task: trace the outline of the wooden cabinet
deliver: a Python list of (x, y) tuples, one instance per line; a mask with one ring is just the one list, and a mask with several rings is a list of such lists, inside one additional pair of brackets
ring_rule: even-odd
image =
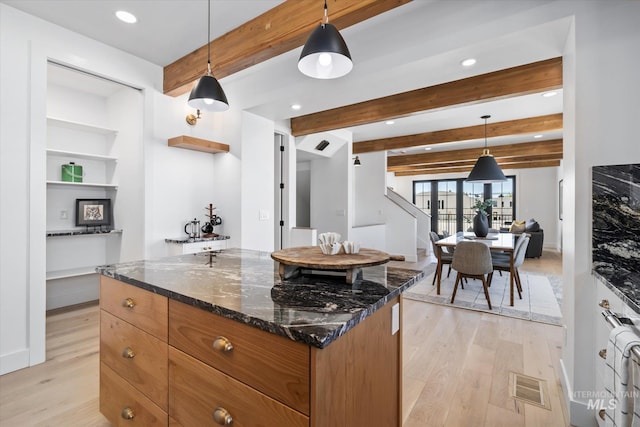
[(166, 412), (105, 364), (101, 362), (100, 367), (100, 412), (115, 426), (136, 426), (143, 427), (156, 426), (160, 427), (169, 425)]
[(295, 427), (309, 426), (309, 417), (291, 408), (220, 371), (170, 346), (169, 359), (170, 406), (170, 416), (185, 426), (195, 426), (214, 425), (211, 420), (223, 425), (230, 418), (234, 426)]
[[(101, 411), (115, 426), (120, 424), (124, 409), (130, 407), (147, 417), (163, 414), (157, 425), (190, 426), (222, 424), (232, 419), (235, 426), (307, 426), (312, 427), (370, 425), (401, 426), (401, 334), (391, 316), (401, 313), (391, 307), (401, 304), (399, 297), (382, 307), (324, 349), (297, 342), (206, 311), (103, 276), (101, 280)], [(129, 345), (135, 351), (134, 364), (124, 356)], [(151, 380), (153, 373), (159, 378)]]
[(108, 277), (101, 276), (101, 287), (100, 300), (101, 308), (124, 320), (140, 329), (153, 335), (167, 343), (168, 331), (168, 299), (162, 296)]
[(100, 410), (113, 425), (168, 426), (168, 362), (167, 321), (168, 303), (167, 298), (101, 275), (100, 292), (101, 309), (100, 326)]
[(310, 346), (272, 334), (173, 300), (169, 305), (169, 344), (202, 361), (210, 366), (303, 413), (309, 415)]

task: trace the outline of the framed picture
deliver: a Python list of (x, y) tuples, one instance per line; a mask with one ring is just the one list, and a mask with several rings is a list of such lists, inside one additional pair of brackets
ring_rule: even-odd
[(113, 222), (111, 199), (76, 199), (76, 226), (112, 226)]

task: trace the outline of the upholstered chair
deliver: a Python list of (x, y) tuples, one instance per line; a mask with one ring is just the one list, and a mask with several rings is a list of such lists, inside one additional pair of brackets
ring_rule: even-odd
[(485, 276), (489, 274), (493, 271), (491, 254), (488, 246), (481, 242), (465, 241), (461, 241), (457, 244), (452, 263), (452, 268), (456, 270), (457, 274), (451, 301), (453, 304), (458, 286), (462, 279), (467, 278), (480, 279), (482, 282), (485, 295), (490, 311), (492, 308), (488, 288), (488, 284)]
[(438, 252), (441, 252), (434, 276), (432, 282), (432, 286), (435, 285), (437, 277), (441, 277), (442, 273), (442, 266), (446, 264), (450, 266), (449, 267), (447, 277), (449, 276), (451, 269), (451, 265), (453, 257), (450, 253), (446, 252), (436, 245), (436, 243), (439, 239), (438, 234), (431, 230), (430, 234), (430, 238), (432, 246), (434, 256), (438, 257)]
[[(514, 278), (519, 298), (522, 299), (522, 287), (518, 269), (521, 267), (524, 262), (527, 249), (531, 238), (525, 233), (523, 233), (516, 242), (514, 249)], [(510, 272), (510, 259), (508, 255), (504, 257), (493, 257), (492, 262), (494, 271), (503, 271)], [(493, 272), (488, 277), (489, 286), (491, 284)]]

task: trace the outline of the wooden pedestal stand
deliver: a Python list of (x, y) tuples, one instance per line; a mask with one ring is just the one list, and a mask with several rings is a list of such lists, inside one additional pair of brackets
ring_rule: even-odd
[(297, 276), (300, 272), (301, 268), (320, 270), (343, 271), (346, 273), (346, 283), (351, 284), (357, 279), (362, 267), (373, 266), (383, 264), (389, 261), (392, 257), (388, 254), (384, 252), (372, 249), (360, 249), (359, 254), (347, 254), (341, 253), (334, 255), (326, 255), (322, 253), (319, 246), (309, 246), (307, 247), (299, 247), (289, 248), (273, 252), (271, 256), (274, 260), (279, 262), (279, 272), (280, 276), (283, 280)]

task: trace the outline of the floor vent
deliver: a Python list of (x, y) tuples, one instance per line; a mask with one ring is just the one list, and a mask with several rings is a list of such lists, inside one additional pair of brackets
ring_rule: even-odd
[(510, 372), (509, 377), (509, 388), (511, 396), (525, 403), (528, 403), (551, 411), (551, 409), (546, 381), (541, 379), (536, 378), (517, 373)]

